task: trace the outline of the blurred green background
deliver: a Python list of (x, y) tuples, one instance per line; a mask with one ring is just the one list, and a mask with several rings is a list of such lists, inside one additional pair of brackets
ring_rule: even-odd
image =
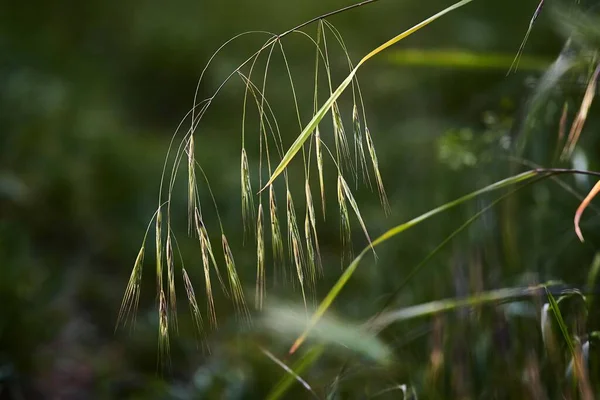
[[(281, 32), (320, 14), (350, 4), (342, 1), (197, 1), (187, 0), (75, 1), (62, 0), (51, 2), (6, 2), (0, 16), (0, 399), (171, 398), (263, 398), (285, 372), (257, 348), (257, 344), (283, 359), (293, 339), (240, 324), (229, 301), (218, 290), (216, 301), (220, 330), (196, 334), (183, 295), (179, 302), (179, 332), (171, 334), (171, 363), (166, 369), (159, 365), (152, 245), (146, 257), (143, 285), (135, 329), (115, 329), (120, 302), (147, 225), (156, 207), (161, 170), (171, 135), (191, 106), (199, 75), (216, 48), (236, 34), (251, 30)], [(545, 166), (598, 168), (597, 107), (593, 105), (571, 165), (553, 162), (563, 102), (569, 102), (571, 117), (579, 106), (586, 85), (577, 74), (564, 78), (543, 94), (537, 88), (541, 77), (561, 52), (573, 25), (548, 5), (537, 21), (524, 52), (522, 67), (514, 74), (506, 74), (538, 4), (536, 0), (477, 0), (434, 23), (369, 61), (359, 72), (366, 109), (392, 211), (386, 218), (375, 193), (363, 187), (354, 191), (372, 236), (454, 198), (525, 169), (508, 159), (516, 155)], [(576, 287), (584, 284), (598, 244), (598, 213), (589, 210), (583, 222), (586, 244), (578, 243), (571, 224), (579, 200), (549, 179), (524, 190), (483, 217), (441, 251), (407, 285), (393, 303), (399, 307), (486, 290), (558, 279)], [(323, 398), (335, 382), (340, 398), (365, 398), (394, 381), (424, 386), (434, 343), (444, 342), (446, 376), (428, 398), (527, 398), (521, 374), (532, 358), (543, 360), (538, 308), (527, 302), (511, 308), (491, 308), (478, 320), (458, 312), (445, 322), (426, 320), (400, 325), (381, 334), (394, 351), (398, 366), (383, 372), (370, 362), (357, 362), (341, 372), (348, 354), (328, 353), (303, 376)], [(218, 94), (198, 129), (196, 156), (208, 175), (251, 304), (255, 274), (255, 248), (242, 239), (239, 176), (240, 134), (243, 92), (242, 81), (234, 79)], [(486, 195), (410, 230), (378, 249), (379, 261), (365, 260), (332, 307), (336, 314), (360, 323), (374, 314), (411, 269), (466, 219), (488, 204), (497, 195)], [(449, 1), (383, 0), (328, 19), (340, 30), (354, 62), (376, 46), (449, 5)], [(338, 211), (333, 188), (328, 194), (328, 218), (318, 220), (325, 275), (317, 284), (316, 298), (321, 300), (341, 273)], [(291, 34), (283, 41), (295, 81), (304, 124), (310, 119), (315, 50), (307, 41)], [(216, 56), (199, 88), (199, 98), (209, 97), (228, 74), (269, 38), (259, 34), (239, 39)], [(285, 69), (279, 58), (269, 70), (268, 97), (276, 107), (285, 142), (289, 146), (299, 131)], [(200, 250), (182, 238), (184, 258), (205, 314)], [(282, 298), (301, 303), (300, 293), (284, 282), (273, 284), (273, 269), (267, 258), (268, 298)], [(332, 42), (330, 55), (334, 82), (340, 82), (348, 73), (343, 53)], [(258, 149), (254, 114), (248, 127), (250, 166), (256, 173)], [(596, 182), (590, 178), (569, 176), (560, 178), (582, 195)], [(185, 172), (175, 187), (174, 204), (185, 211)], [(217, 228), (209, 195), (199, 183), (206, 219)], [(310, 398), (310, 394), (296, 383), (283, 398)], [(551, 383), (552, 372), (541, 372), (551, 399), (559, 392)], [(356, 251), (366, 245), (358, 224), (353, 220)], [(345, 119), (351, 118), (351, 99), (345, 96), (339, 104)], [(181, 217), (174, 226), (178, 237), (186, 237), (186, 221)], [(301, 200), (304, 182), (299, 176), (291, 182)], [(593, 50), (597, 32), (592, 29), (585, 44)], [(326, 174), (328, 188), (335, 185), (335, 174)], [(433, 56), (441, 52), (451, 57), (444, 62)], [(314, 36), (315, 24), (304, 29)], [(523, 143), (521, 154), (514, 143)]]

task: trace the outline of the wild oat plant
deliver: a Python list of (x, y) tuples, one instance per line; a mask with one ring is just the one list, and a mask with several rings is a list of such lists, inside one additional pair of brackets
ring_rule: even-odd
[[(366, 255), (374, 253), (377, 246), (424, 221), (481, 195), (503, 190), (503, 194), (464, 223), (408, 275), (397, 291), (441, 248), (489, 209), (519, 190), (543, 179), (574, 173), (599, 175), (589, 171), (538, 167), (497, 182), (452, 201), (392, 228), (379, 237), (372, 240), (353, 192), (361, 185), (377, 190), (384, 212), (390, 212), (376, 151), (376, 139), (369, 127), (366, 110), (357, 74), (362, 65), (391, 46), (448, 13), (471, 2), (467, 0), (460, 1), (385, 42), (354, 64), (340, 32), (325, 18), (331, 15), (376, 1), (368, 0), (312, 20), (278, 35), (268, 34), (265, 43), (232, 72), (210, 98), (198, 99), (199, 87), (211, 63), (226, 46), (246, 35), (263, 33), (243, 33), (227, 41), (213, 54), (200, 77), (192, 107), (173, 134), (167, 153), (160, 182), (157, 207), (142, 241), (123, 299), (118, 323), (133, 323), (140, 296), (142, 271), (150, 228), (155, 227), (155, 251), (160, 355), (168, 360), (170, 332), (177, 332), (176, 292), (182, 283), (195, 326), (202, 334), (207, 317), (211, 329), (217, 328), (218, 320), (213, 296), (216, 285), (232, 301), (241, 321), (250, 323), (251, 306), (260, 311), (266, 306), (266, 276), (273, 275), (282, 280), (292, 280), (302, 296), (304, 311), (270, 308), (265, 319), (296, 338), (288, 353), (293, 354), (310, 335), (327, 341), (334, 335), (337, 342), (384, 363), (390, 363), (390, 350), (375, 335), (390, 324), (420, 317), (432, 316), (462, 307), (510, 301), (536, 295), (549, 299), (542, 311), (542, 332), (545, 344), (552, 352), (561, 335), (571, 354), (570, 373), (575, 377), (582, 398), (591, 398), (589, 380), (582, 365), (586, 344), (573, 342), (573, 334), (561, 315), (561, 304), (579, 294), (557, 290), (555, 282), (528, 288), (502, 289), (467, 298), (442, 300), (396, 310), (384, 306), (381, 312), (363, 326), (353, 327), (346, 323), (343, 329), (325, 314)], [(196, 146), (201, 140), (200, 123), (224, 85), (231, 80), (238, 81), (243, 91), (240, 162), (240, 198), (244, 240), (256, 246), (256, 285), (252, 304), (247, 300), (236, 266), (234, 251), (230, 246), (209, 181), (196, 154)], [(172, 225), (175, 220), (172, 205), (173, 191), (182, 166), (187, 172), (187, 214), (188, 234), (197, 240), (204, 275), (204, 292), (195, 288), (184, 265)], [(315, 297), (315, 285), (324, 268), (319, 241), (319, 221), (326, 218), (339, 218), (341, 242), (345, 246), (340, 258), (344, 268), (338, 280), (308, 319), (309, 302)], [(312, 116), (308, 122), (301, 117), (302, 101), (297, 94), (294, 77), (284, 47), (289, 35), (296, 35), (308, 41), (314, 49)], [(282, 62), (289, 84), (289, 90), (300, 132), (293, 143), (287, 144), (269, 98), (269, 67), (277, 59)], [(588, 86), (569, 133), (565, 135), (568, 106), (564, 105), (557, 143), (562, 145), (561, 160), (569, 159), (578, 140), (594, 96), (600, 66), (595, 66), (588, 75)], [(298, 382), (314, 395), (314, 390), (299, 374), (318, 359), (324, 351), (323, 346), (313, 346), (291, 368), (266, 349), (261, 352), (286, 371), (286, 376), (272, 391), (269, 398), (280, 398), (293, 382)], [(535, 114), (545, 90), (552, 88), (567, 71), (588, 66), (561, 54), (542, 79), (530, 103), (528, 116)], [(336, 85), (330, 55), (336, 48), (345, 54), (349, 73)], [(544, 5), (542, 0), (535, 11), (528, 30), (509, 72), (517, 68), (528, 37)], [(600, 189), (597, 183), (575, 214), (576, 233), (583, 240), (579, 224), (583, 211)], [(364, 235), (366, 246), (354, 256), (351, 232), (355, 224)], [(249, 159), (250, 133), (258, 137), (258, 169), (252, 170)], [(292, 178), (288, 168), (295, 157), (301, 159), (303, 184)], [(324, 178), (326, 169), (331, 169), (336, 177), (336, 196), (328, 192)], [(389, 389), (402, 392), (404, 398), (417, 397), (413, 386), (402, 384)], [(326, 202), (337, 201), (339, 216), (326, 215)], [(209, 226), (203, 213), (215, 214), (219, 226)], [(209, 193), (214, 204), (200, 204), (200, 193)], [(343, 94), (352, 100), (352, 107), (346, 110), (340, 106)], [(258, 127), (249, 127), (249, 114), (257, 112)], [(532, 379), (532, 392), (539, 389)], [(332, 125), (322, 122), (329, 116)], [(597, 267), (590, 278), (595, 281)], [(205, 318), (200, 305), (206, 306)]]

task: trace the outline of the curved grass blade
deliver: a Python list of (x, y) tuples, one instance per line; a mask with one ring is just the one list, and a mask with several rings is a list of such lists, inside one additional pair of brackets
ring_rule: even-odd
[(429, 211), (405, 223), (399, 225), (389, 230), (372, 242), (371, 246), (365, 247), (362, 251), (352, 262), (344, 272), (315, 311), (305, 331), (295, 342), (292, 346), (289, 352), (293, 354), (306, 338), (309, 332), (325, 313), (353, 274), (363, 257), (374, 247), (426, 220), (434, 216), (459, 205), (482, 194), (496, 190), (528, 180), (539, 175), (540, 171), (531, 170), (497, 182), (475, 191), (468, 194)]
[(324, 345), (316, 345), (311, 348), (297, 361), (290, 368), (293, 374), (287, 373), (276, 385), (267, 396), (267, 400), (278, 400), (283, 396), (297, 379), (296, 377), (303, 373), (308, 368), (322, 355), (325, 349)]
[(370, 325), (376, 330), (380, 330), (390, 325), (390, 324), (417, 318), (426, 317), (455, 310), (460, 308), (477, 306), (485, 304), (514, 301), (518, 301), (526, 297), (534, 296), (543, 294), (548, 285), (544, 284), (525, 288), (507, 288), (494, 290), (477, 294), (473, 296), (458, 299), (454, 298), (435, 301), (408, 307), (386, 313), (371, 321)]
[(580, 220), (582, 215), (584, 211), (588, 206), (596, 195), (600, 192), (600, 182), (597, 182), (589, 193), (581, 203), (575, 213), (574, 220), (575, 231), (577, 235), (581, 242), (585, 242), (580, 228)]
[(588, 112), (596, 93), (597, 80), (600, 73), (600, 63), (596, 68), (588, 83), (579, 111), (573, 123), (565, 146), (561, 155), (561, 159), (564, 160), (570, 157), (578, 141), (585, 122), (587, 118)]
[(526, 33), (524, 39), (523, 39), (519, 48), (517, 54), (514, 59), (508, 70), (507, 75), (509, 75), (513, 70), (516, 71), (519, 65), (520, 58), (526, 44), (535, 22), (539, 16), (543, 7), (545, 0), (541, 0), (536, 9), (531, 19)]
[(261, 190), (266, 189), (283, 171), (302, 147), (302, 146), (310, 136), (318, 124), (329, 111), (340, 96), (353, 80), (358, 70), (364, 63), (377, 54), (422, 28), (446, 14), (473, 1), (474, 0), (462, 0), (432, 16), (384, 43), (363, 57), (356, 66), (342, 82), (315, 114), (285, 154), (280, 163), (273, 172), (267, 183)]

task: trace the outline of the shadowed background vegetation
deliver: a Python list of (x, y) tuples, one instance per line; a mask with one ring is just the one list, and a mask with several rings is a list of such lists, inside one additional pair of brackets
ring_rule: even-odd
[[(374, 338), (358, 328), (388, 304), (393, 311), (436, 300), (474, 296), (499, 288), (518, 288), (554, 280), (587, 291), (599, 242), (598, 209), (591, 206), (581, 220), (586, 243), (579, 243), (572, 227), (575, 210), (597, 179), (581, 175), (566, 175), (529, 185), (496, 206), (447, 243), (405, 283), (407, 275), (455, 230), (506, 192), (488, 193), (422, 223), (377, 248), (377, 261), (367, 256), (331, 306), (332, 314), (309, 342), (289, 358), (286, 352), (300, 332), (304, 309), (300, 289), (289, 279), (276, 279), (268, 247), (266, 311), (253, 310), (257, 248), (243, 236), (240, 194), (240, 139), (244, 85), (238, 78), (228, 83), (214, 100), (196, 132), (196, 157), (209, 179), (253, 317), (250, 326), (236, 315), (233, 303), (214, 285), (218, 330), (209, 329), (201, 259), (197, 241), (187, 239), (185, 172), (175, 185), (172, 206), (176, 213), (173, 227), (205, 321), (203, 332), (196, 331), (181, 283), (178, 289), (178, 330), (170, 333), (170, 357), (159, 362), (157, 309), (152, 248), (146, 256), (136, 323), (114, 331), (121, 301), (148, 222), (156, 210), (161, 171), (171, 136), (191, 105), (200, 73), (217, 47), (236, 34), (251, 30), (281, 32), (320, 14), (349, 4), (341, 1), (319, 2), (153, 0), (61, 2), (10, 2), (0, 14), (0, 206), (0, 399), (57, 398), (263, 398), (269, 394), (286, 398), (399, 398), (416, 394), (421, 398), (558, 398), (570, 392), (565, 339), (557, 334), (552, 345), (543, 333), (545, 295), (508, 294), (512, 302), (457, 309), (447, 302), (449, 312), (394, 322)], [(591, 105), (581, 138), (569, 160), (558, 159), (564, 142), (559, 135), (564, 106), (568, 133), (596, 64), (600, 34), (592, 2), (548, 4), (536, 20), (517, 71), (506, 76), (538, 4), (537, 0), (478, 0), (447, 15), (373, 58), (357, 72), (391, 210), (387, 217), (376, 192), (347, 178), (372, 238), (439, 205), (534, 166), (599, 170), (597, 105)], [(351, 59), (355, 62), (377, 46), (451, 4), (445, 1), (380, 1), (327, 19), (342, 33)], [(322, 218), (317, 184), (313, 188), (324, 274), (306, 300), (311, 311), (328, 292), (350, 260), (344, 262), (333, 163), (326, 172), (327, 219)], [(315, 46), (293, 34), (283, 40), (305, 126), (313, 112)], [(199, 99), (209, 98), (225, 78), (269, 38), (259, 34), (242, 37), (217, 55), (199, 86)], [(300, 132), (285, 67), (280, 57), (269, 68), (268, 99), (276, 111), (286, 149)], [(593, 349), (592, 333), (599, 329), (594, 298), (588, 295), (584, 306), (571, 298), (560, 298), (566, 325)], [(258, 170), (258, 117), (249, 111), (246, 144), (251, 169)], [(332, 44), (329, 55), (334, 86), (349, 75), (344, 53)], [(206, 224), (217, 228), (217, 218), (204, 182), (197, 179)], [(298, 215), (303, 216), (304, 181), (298, 164), (290, 173), (290, 185), (298, 199)], [(352, 130), (352, 98), (343, 95), (339, 104), (348, 133)], [(351, 212), (355, 254), (367, 244), (364, 234)], [(286, 393), (272, 391), (283, 377), (292, 378)], [(280, 364), (304, 366), (298, 380)], [(561, 75), (565, 58), (578, 65)], [(313, 23), (303, 30), (314, 37), (318, 28)], [(279, 210), (285, 210), (284, 191), (279, 194)], [(213, 246), (220, 251), (217, 229)]]

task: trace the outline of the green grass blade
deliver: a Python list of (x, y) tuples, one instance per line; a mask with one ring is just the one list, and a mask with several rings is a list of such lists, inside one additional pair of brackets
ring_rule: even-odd
[(283, 171), (295, 156), (323, 118), (329, 111), (335, 102), (350, 84), (361, 65), (377, 54), (446, 14), (473, 1), (474, 0), (462, 0), (430, 17), (379, 46), (363, 57), (353, 70), (349, 74), (315, 114), (285, 154), (280, 163), (273, 172), (269, 180), (264, 186), (261, 191), (270, 185)]
[(371, 245), (363, 249), (361, 253), (354, 259), (335, 284), (321, 303), (313, 315), (305, 331), (295, 342), (290, 349), (291, 354), (303, 343), (309, 332), (329, 308), (337, 296), (341, 291), (356, 269), (364, 256), (372, 248), (427, 219), (461, 204), (482, 194), (496, 190), (528, 180), (538, 175), (539, 171), (531, 170), (497, 182), (483, 188), (470, 193), (427, 212), (407, 222), (399, 225), (389, 230), (373, 241)]
[(469, 297), (458, 299), (454, 298), (435, 301), (408, 307), (386, 313), (372, 321), (371, 325), (375, 328), (379, 330), (393, 323), (422, 317), (426, 317), (454, 310), (465, 307), (469, 307), (492, 303), (504, 302), (521, 300), (521, 298), (542, 294), (542, 290), (549, 286), (545, 284), (526, 288), (504, 288), (481, 293)]
[(567, 345), (572, 356), (575, 357), (575, 349), (573, 344), (567, 327), (565, 323), (559, 308), (558, 304), (554, 298), (554, 297), (550, 292), (546, 286), (545, 288), (546, 292), (549, 303), (550, 308), (554, 315)]
[[(308, 368), (322, 355), (325, 349), (325, 345), (316, 345), (309, 350), (295, 363), (290, 368), (297, 377)], [(285, 394), (297, 379), (293, 374), (288, 373), (280, 380), (267, 396), (267, 400), (278, 400)]]

